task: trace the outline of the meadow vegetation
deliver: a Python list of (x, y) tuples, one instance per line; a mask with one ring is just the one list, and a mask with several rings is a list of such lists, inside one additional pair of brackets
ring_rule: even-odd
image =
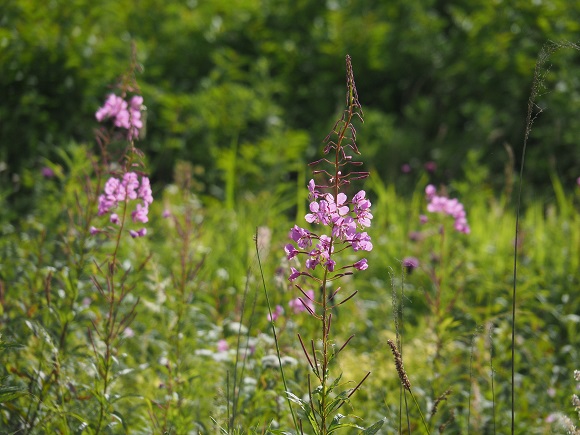
[[(527, 434), (578, 433), (580, 346), (580, 176), (577, 146), (564, 157), (580, 124), (573, 121), (580, 89), (565, 67), (550, 71), (550, 59), (568, 60), (579, 53), (574, 43), (549, 44), (530, 62), (527, 50), (540, 52), (541, 43), (517, 52), (508, 83), (465, 73), (470, 56), (454, 63), (442, 47), (459, 43), (462, 32), (481, 44), (479, 62), (490, 56), (509, 70), (501, 53), (491, 55), (487, 8), (443, 8), (434, 3), (393, 2), (367, 12), (345, 2), (299, 2), (297, 9), (247, 1), (204, 4), (169, 2), (156, 26), (149, 20), (128, 32), (137, 42), (119, 44), (88, 24), (105, 22), (87, 3), (77, 5), (98, 15), (77, 16), (63, 3), (51, 2), (50, 13), (72, 12), (57, 28), (80, 37), (95, 30), (92, 49), (133, 47), (123, 68), (97, 65), (101, 78), (79, 76), (93, 54), (72, 54), (59, 37), (45, 41), (70, 74), (53, 92), (82, 92), (80, 109), (34, 118), (38, 124), (15, 134), (26, 115), (45, 114), (52, 100), (38, 80), (22, 91), (6, 95), (22, 104), (0, 136), (3, 184), (0, 190), (0, 432), (10, 434), (73, 434), (306, 433), (422, 433)], [(346, 57), (346, 82), (333, 46), (345, 27), (360, 35), (375, 53), (388, 38), (420, 39), (415, 52), (403, 44), (397, 62), (384, 66), (379, 56)], [(13, 57), (18, 48), (37, 37), (19, 29), (1, 45), (15, 75), (0, 77), (0, 86), (13, 85), (28, 60)], [(570, 32), (575, 10), (563, 18), (514, 3), (504, 7), (516, 15), (535, 12), (537, 29), (548, 30), (552, 22)], [(528, 123), (507, 134), (505, 119), (531, 90)], [(4, 20), (12, 25), (38, 12), (25, 0), (12, 3)], [(172, 50), (151, 50), (170, 41), (183, 50), (197, 40), (199, 54), (192, 64)], [(380, 96), (372, 88), (378, 74), (387, 72), (401, 82)], [(424, 84), (404, 71), (408, 59), (428, 63)], [(469, 98), (457, 109), (443, 97), (452, 82)], [(110, 2), (109, 7), (133, 20), (145, 13), (122, 2)], [(438, 24), (440, 60), (425, 42), (432, 23)], [(531, 149), (521, 177), (517, 173), (523, 142)], [(485, 94), (488, 79), (494, 96), (475, 105), (476, 93)], [(272, 21), (291, 30), (285, 37), (271, 30)], [(318, 67), (313, 86), (306, 86), (307, 69)], [(49, 15), (35, 30), (54, 32)], [(354, 36), (348, 45), (358, 55), (363, 44)], [(295, 49), (305, 37), (316, 52)], [(380, 109), (385, 94), (397, 107)], [(382, 17), (398, 16), (393, 30)], [(483, 136), (481, 146), (460, 146)], [(495, 111), (499, 93), (506, 108)], [(420, 26), (404, 28), (411, 16)], [(198, 83), (189, 82), (189, 74), (204, 78)], [(436, 112), (449, 116), (436, 122)], [(556, 11), (567, 3), (554, 1)]]

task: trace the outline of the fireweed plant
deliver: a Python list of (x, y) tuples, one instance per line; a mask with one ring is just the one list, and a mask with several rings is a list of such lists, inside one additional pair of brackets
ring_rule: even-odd
[[(440, 360), (439, 355), (450, 331), (445, 328), (451, 328), (453, 323), (450, 316), (459, 296), (462, 292), (460, 288), (456, 288), (452, 291), (446, 290), (447, 282), (446, 283), (447, 274), (452, 275), (461, 264), (453, 265), (453, 269), (450, 273), (449, 268), (452, 264), (452, 251), (448, 245), (449, 231), (469, 235), (471, 230), (467, 220), (466, 212), (462, 203), (457, 198), (450, 198), (442, 194), (438, 194), (435, 186), (428, 184), (425, 189), (425, 194), (429, 216), (421, 215), (420, 220), (422, 225), (433, 226), (435, 230), (430, 233), (439, 237), (438, 250), (430, 252), (431, 264), (423, 268), (432, 284), (435, 293), (425, 292), (425, 297), (432, 314), (432, 323), (431, 328), (435, 334), (435, 354), (433, 358), (434, 365)], [(405, 260), (403, 265), (410, 268), (409, 259)], [(434, 366), (434, 373), (438, 373), (438, 368)], [(451, 217), (454, 225), (450, 229)], [(441, 392), (435, 391), (436, 396)]]
[[(346, 109), (324, 141), (324, 157), (311, 163), (317, 181), (311, 179), (308, 184), (310, 211), (305, 217), (306, 222), (322, 227), (318, 233), (295, 225), (290, 231), (289, 238), (294, 242), (285, 245), (287, 260), (305, 258), (304, 266), (291, 267), (289, 279), (300, 293), (298, 300), (314, 321), (318, 322), (319, 336), (306, 341), (298, 333), (298, 339), (317, 385), (313, 385), (311, 375), (308, 376), (308, 399), (303, 399), (287, 391), (290, 399), (301, 407), (302, 412), (296, 430), (302, 433), (302, 419), (306, 418), (316, 434), (325, 435), (343, 428), (364, 429), (353, 423), (343, 423), (342, 406), (350, 403), (350, 398), (359, 388), (370, 373), (365, 376), (353, 389), (342, 389), (341, 374), (335, 377), (331, 376), (330, 365), (353, 337), (349, 337), (339, 348), (331, 338), (332, 312), (356, 295), (357, 290), (339, 302), (338, 295), (341, 289), (331, 290), (331, 285), (343, 277), (368, 268), (367, 258), (363, 258), (353, 263), (341, 265), (337, 254), (349, 251), (371, 251), (373, 247), (370, 237), (365, 230), (372, 224), (371, 203), (366, 197), (366, 192), (361, 190), (349, 199), (344, 190), (352, 181), (366, 178), (370, 173), (348, 169), (363, 164), (353, 160), (353, 154), (360, 155), (356, 142), (356, 131), (352, 123), (356, 118), (363, 122), (363, 111), (358, 99), (350, 57), (346, 56)], [(368, 433), (375, 433), (383, 424), (382, 420), (367, 429)]]
[[(401, 262), (404, 273), (404, 278), (424, 274), (427, 279), (424, 296), (430, 315), (426, 317), (428, 330), (432, 331), (433, 353), (428, 359), (432, 379), (430, 383), (432, 399), (430, 411), (425, 419), (414, 395), (407, 375), (403, 368), (401, 331), (403, 324), (403, 305), (405, 298), (402, 285), (400, 295), (395, 290), (395, 285), (393, 281), (393, 307), (395, 331), (397, 338), (396, 343), (389, 341), (402, 387), (400, 400), (399, 431), (402, 430), (402, 410), (406, 409), (408, 431), (410, 426), (406, 393), (410, 393), (419, 413), (426, 432), (430, 433), (429, 426), (434, 427), (435, 419), (440, 404), (445, 401), (452, 392), (450, 388), (450, 379), (443, 371), (446, 367), (440, 364), (443, 359), (441, 355), (446, 343), (453, 339), (456, 323), (452, 311), (462, 290), (460, 286), (450, 291), (446, 278), (455, 272), (461, 265), (453, 255), (450, 243), (456, 242), (454, 233), (463, 235), (471, 232), (464, 206), (459, 200), (437, 192), (436, 187), (430, 184), (425, 187), (426, 213), (419, 216), (419, 224), (425, 229), (411, 232), (409, 237), (414, 242), (417, 256), (406, 256)], [(439, 428), (439, 432), (453, 420), (453, 410), (448, 419)]]
[[(119, 257), (119, 248), (128, 237), (135, 238), (145, 236), (147, 231), (143, 224), (147, 223), (149, 206), (153, 201), (149, 180), (142, 172), (142, 153), (133, 145), (143, 125), (141, 118), (143, 98), (135, 94), (128, 103), (124, 97), (126, 91), (136, 91), (136, 88), (123, 89), (123, 96), (109, 95), (104, 105), (96, 113), (96, 119), (104, 124), (97, 134), (105, 166), (111, 171), (111, 176), (105, 184), (103, 193), (98, 197), (98, 216), (108, 218), (109, 223), (101, 228), (91, 227), (91, 233), (96, 237), (104, 236), (112, 242), (110, 252), (104, 261), (96, 264), (97, 273), (92, 276), (93, 284), (105, 302), (106, 312), (93, 321), (88, 333), (93, 352), (96, 371), (93, 397), (98, 401), (97, 414), (89, 418), (91, 429), (98, 433), (117, 424), (124, 424), (123, 417), (115, 410), (115, 402), (122, 397), (111, 392), (114, 382), (121, 374), (131, 372), (123, 367), (118, 351), (121, 341), (132, 333), (130, 326), (136, 315), (136, 309), (139, 299), (130, 295), (136, 284), (131, 280), (132, 267), (122, 264)], [(114, 164), (107, 161), (108, 157), (115, 152), (115, 146), (121, 146), (120, 156)], [(136, 268), (139, 272), (145, 265), (146, 259)]]
[[(427, 228), (423, 231), (412, 233), (412, 240), (420, 240), (433, 236), (438, 236), (437, 249), (429, 253), (430, 261), (421, 261), (414, 257), (407, 257), (401, 262), (409, 274), (415, 269), (419, 268), (427, 274), (435, 290), (434, 294), (426, 293), (426, 300), (435, 318), (435, 322), (439, 323), (443, 314), (449, 312), (454, 306), (460, 291), (455, 291), (452, 300), (444, 300), (443, 289), (446, 283), (447, 267), (450, 263), (451, 252), (448, 245), (449, 232), (457, 232), (461, 234), (470, 234), (471, 230), (467, 220), (467, 215), (463, 205), (458, 199), (445, 196), (437, 193), (436, 187), (430, 184), (425, 187), (425, 195), (427, 203), (426, 209), (429, 215), (420, 215), (420, 224)], [(449, 217), (453, 218), (453, 226), (451, 227)]]

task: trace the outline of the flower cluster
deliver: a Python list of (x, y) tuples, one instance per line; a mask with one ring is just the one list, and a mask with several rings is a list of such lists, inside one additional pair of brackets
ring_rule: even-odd
[(114, 126), (127, 130), (127, 136), (128, 140), (133, 140), (138, 138), (140, 129), (144, 126), (141, 119), (141, 110), (143, 102), (143, 97), (134, 95), (128, 103), (122, 98), (114, 94), (110, 94), (105, 102), (104, 106), (98, 109), (95, 115), (97, 120), (101, 122), (107, 119), (111, 119)]
[[(104, 194), (100, 195), (98, 201), (98, 215), (101, 216), (112, 211), (121, 203), (139, 199), (142, 201), (136, 204), (134, 211), (131, 214), (133, 222), (138, 223), (147, 223), (149, 206), (153, 201), (151, 186), (148, 177), (142, 176), (140, 182), (138, 173), (128, 172), (123, 175), (122, 179), (112, 177), (105, 183)], [(142, 228), (136, 231), (130, 230), (131, 237), (140, 237), (146, 234), (146, 228)], [(119, 216), (115, 213), (110, 213), (110, 219), (111, 223), (118, 225), (120, 222)]]
[(432, 213), (441, 213), (449, 215), (455, 219), (454, 228), (458, 231), (466, 234), (470, 234), (470, 228), (468, 224), (463, 204), (454, 198), (452, 199), (442, 196), (438, 196), (436, 193), (436, 188), (432, 185), (428, 185), (425, 190), (426, 196), (429, 203), (427, 207), (427, 210)]
[[(373, 216), (370, 211), (371, 203), (367, 198), (364, 190), (359, 191), (350, 202), (344, 193), (340, 193), (335, 197), (329, 193), (323, 194), (317, 188), (313, 179), (308, 184), (310, 202), (309, 213), (305, 215), (305, 220), (310, 223), (324, 225), (330, 228), (330, 235), (317, 235), (296, 225), (290, 230), (289, 237), (297, 244), (298, 250), (292, 243), (285, 245), (285, 251), (288, 259), (292, 259), (299, 254), (307, 254), (306, 267), (313, 270), (321, 264), (327, 271), (331, 272), (335, 271), (336, 263), (332, 258), (335, 248), (339, 244), (350, 245), (354, 251), (371, 251), (373, 246), (369, 235), (365, 232), (360, 230), (370, 226)], [(368, 268), (367, 259), (361, 259), (351, 266), (361, 271)], [(293, 267), (289, 280), (293, 281), (303, 273)]]

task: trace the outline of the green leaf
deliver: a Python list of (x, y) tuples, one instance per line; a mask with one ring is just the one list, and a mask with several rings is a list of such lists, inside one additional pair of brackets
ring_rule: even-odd
[(116, 418), (119, 422), (120, 421), (125, 431), (125, 433), (128, 433), (128, 429), (125, 418), (123, 416), (119, 411), (113, 411), (112, 413), (112, 417)]
[(0, 403), (4, 403), (26, 394), (26, 392), (18, 387), (14, 386), (1, 386), (0, 389)]
[(381, 419), (362, 431), (361, 434), (366, 435), (373, 435), (377, 433), (379, 429), (384, 425), (385, 419)]

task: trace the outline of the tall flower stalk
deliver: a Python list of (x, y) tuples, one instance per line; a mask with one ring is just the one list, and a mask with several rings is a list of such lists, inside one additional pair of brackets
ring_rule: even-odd
[[(320, 335), (308, 343), (298, 334), (302, 349), (318, 385), (313, 388), (309, 374), (309, 399), (305, 400), (289, 393), (291, 399), (300, 405), (316, 433), (324, 435), (342, 427), (346, 428), (359, 427), (352, 423), (341, 423), (342, 415), (336, 412), (354, 394), (366, 377), (353, 388), (337, 392), (342, 375), (332, 378), (330, 372), (331, 363), (354, 336), (349, 337), (337, 350), (331, 338), (332, 311), (355, 296), (356, 291), (339, 301), (340, 286), (332, 292), (330, 284), (345, 276), (369, 268), (365, 258), (341, 266), (337, 261), (338, 254), (347, 251), (371, 251), (373, 246), (370, 237), (365, 230), (372, 223), (371, 203), (366, 197), (366, 191), (360, 190), (350, 200), (345, 192), (352, 181), (366, 178), (370, 173), (351, 169), (360, 166), (362, 162), (353, 161), (353, 155), (360, 155), (356, 142), (356, 131), (352, 121), (356, 119), (363, 122), (363, 111), (358, 99), (350, 57), (346, 56), (347, 81), (346, 107), (342, 115), (324, 141), (324, 157), (311, 163), (316, 180), (312, 178), (308, 183), (310, 211), (304, 218), (310, 224), (322, 227), (319, 233), (295, 225), (290, 231), (289, 236), (293, 242), (286, 245), (285, 250), (288, 259), (306, 257), (305, 268), (292, 267), (289, 279), (300, 292), (299, 300), (310, 315), (318, 322)], [(319, 296), (314, 290), (319, 288)]]
[[(110, 94), (103, 106), (96, 113), (96, 119), (100, 122), (108, 122), (108, 127), (102, 128), (98, 137), (104, 162), (107, 165), (108, 148), (115, 138), (128, 142), (128, 146), (124, 149), (118, 162), (110, 167), (120, 166), (120, 170), (115, 171), (105, 184), (103, 193), (98, 197), (98, 216), (108, 216), (109, 225), (99, 228), (91, 227), (91, 233), (96, 236), (102, 233), (112, 241), (112, 249), (106, 260), (97, 265), (98, 273), (91, 278), (103, 300), (105, 308), (102, 316), (92, 321), (92, 328), (89, 328), (89, 337), (94, 352), (96, 372), (93, 394), (99, 404), (93, 427), (94, 433), (99, 433), (109, 426), (111, 420), (119, 419), (115, 412), (115, 400), (111, 393), (112, 384), (121, 373), (118, 355), (122, 339), (132, 333), (129, 327), (136, 315), (136, 308), (139, 301), (129, 297), (135, 286), (130, 279), (131, 268), (122, 267), (120, 260), (120, 247), (129, 236), (133, 238), (146, 236), (147, 230), (141, 225), (148, 222), (148, 210), (153, 198), (149, 179), (138, 169), (143, 166), (141, 160), (142, 155), (133, 142), (139, 137), (139, 132), (143, 125), (140, 112), (143, 101), (142, 96), (134, 95), (128, 103), (123, 97)], [(143, 268), (146, 261), (135, 269)]]

